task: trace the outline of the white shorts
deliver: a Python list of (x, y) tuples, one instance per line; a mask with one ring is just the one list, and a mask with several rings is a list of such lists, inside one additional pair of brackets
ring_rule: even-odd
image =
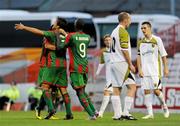
[(111, 94), (113, 92), (113, 88), (111, 83), (106, 83), (106, 86), (104, 88), (105, 91), (109, 91)]
[(154, 76), (151, 77), (150, 75), (149, 77), (145, 77), (141, 78), (141, 88), (144, 89), (151, 89), (152, 90), (157, 89), (161, 89), (162, 88), (161, 81), (159, 78), (160, 77)]
[(125, 81), (125, 77), (128, 70), (128, 64), (125, 62), (115, 62), (117, 63), (112, 63), (111, 66), (111, 71), (110, 69), (111, 74), (111, 78), (112, 86), (115, 87), (122, 87), (124, 85), (132, 84), (136, 84), (135, 82), (135, 78), (133, 74), (130, 72), (128, 77)]

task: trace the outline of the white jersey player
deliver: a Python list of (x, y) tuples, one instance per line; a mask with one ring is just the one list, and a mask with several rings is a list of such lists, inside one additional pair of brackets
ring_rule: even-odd
[(143, 22), (141, 28), (144, 35), (144, 38), (140, 39), (138, 43), (138, 56), (137, 60), (139, 75), (141, 78), (141, 86), (144, 91), (145, 97), (145, 104), (147, 108), (148, 112), (148, 115), (144, 116), (143, 119), (146, 119), (153, 118), (152, 101), (151, 90), (153, 90), (155, 95), (158, 97), (161, 103), (162, 107), (164, 111), (164, 117), (168, 118), (169, 116), (169, 112), (167, 106), (165, 102), (164, 97), (161, 90), (161, 78), (163, 74), (162, 69), (162, 62), (163, 60), (164, 70), (164, 75), (167, 76), (168, 74), (167, 58), (166, 60), (167, 53), (163, 45), (163, 43), (160, 37), (153, 35), (151, 31), (151, 26), (150, 22)]
[(111, 81), (110, 66), (111, 60), (110, 49), (110, 45), (112, 41), (112, 39), (110, 35), (108, 34), (106, 34), (103, 39), (104, 43), (106, 47), (102, 49), (100, 59), (100, 63), (97, 70), (96, 75), (99, 75), (100, 72), (105, 65), (106, 71), (106, 84), (104, 90), (104, 95), (101, 107), (99, 113), (99, 117), (103, 117), (103, 114), (110, 100), (110, 95), (111, 95), (113, 90)]
[[(130, 15), (129, 14), (125, 12), (121, 12), (118, 17), (119, 23), (119, 24), (113, 31), (111, 35), (111, 36), (113, 40), (111, 47), (111, 59), (112, 57), (111, 65), (110, 69), (111, 73), (112, 84), (113, 88), (112, 103), (114, 111), (114, 115), (113, 119), (116, 120), (136, 120), (129, 112), (133, 103), (136, 89), (136, 85), (135, 80), (133, 73), (134, 71), (135, 73), (135, 68), (132, 63), (131, 60), (131, 50), (130, 37), (126, 29), (130, 25), (131, 21)], [(127, 94), (124, 101), (124, 109), (122, 113), (122, 111), (120, 97), (121, 90), (124, 85), (126, 85), (128, 90), (127, 89)]]

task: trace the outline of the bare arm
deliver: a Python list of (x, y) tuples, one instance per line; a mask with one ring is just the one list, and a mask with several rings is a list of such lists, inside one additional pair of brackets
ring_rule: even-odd
[(18, 30), (24, 30), (35, 34), (43, 36), (44, 35), (43, 31), (36, 28), (26, 26), (20, 23), (21, 24), (15, 24), (15, 29)]
[(59, 29), (59, 32), (65, 36), (67, 36), (67, 31), (66, 33), (63, 29)]
[(140, 78), (141, 77), (145, 76), (144, 75), (142, 70), (141, 61), (140, 55), (138, 55), (137, 58), (137, 65)]
[(169, 73), (168, 65), (166, 56), (164, 56), (163, 55), (162, 60), (164, 67), (164, 76), (167, 77)]
[(56, 49), (55, 45), (49, 43), (45, 43), (44, 47), (45, 45), (45, 48), (52, 50), (56, 50)]
[(135, 68), (132, 63), (130, 58), (128, 50), (122, 50), (122, 52), (126, 61), (127, 62), (130, 69), (134, 74), (135, 72)]

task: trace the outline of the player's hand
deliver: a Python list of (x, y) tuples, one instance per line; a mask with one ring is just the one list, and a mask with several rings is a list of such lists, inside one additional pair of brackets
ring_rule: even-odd
[(144, 77), (144, 74), (142, 70), (139, 70), (139, 77), (142, 78)]
[(164, 76), (167, 77), (169, 73), (169, 71), (167, 67), (165, 67), (164, 70)]
[(133, 64), (132, 63), (129, 67), (131, 72), (135, 73), (136, 71), (136, 70)]
[(15, 27), (13, 27), (17, 30), (23, 30), (25, 26), (24, 25), (20, 23), (21, 24), (15, 24)]
[(50, 49), (48, 48), (52, 45), (48, 43), (44, 43), (44, 47), (47, 49)]
[(61, 29), (60, 27), (59, 31), (60, 33), (66, 36), (68, 34), (63, 30), (65, 29)]

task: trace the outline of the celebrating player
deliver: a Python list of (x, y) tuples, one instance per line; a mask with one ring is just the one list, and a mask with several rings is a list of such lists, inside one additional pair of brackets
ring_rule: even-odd
[[(61, 92), (65, 103), (66, 109), (67, 114), (65, 119), (73, 119), (72, 113), (71, 110), (70, 98), (67, 91), (67, 85), (66, 66), (66, 49), (62, 49), (59, 51), (58, 51), (55, 49), (47, 49), (46, 56), (44, 60), (43, 60), (47, 66), (43, 71), (42, 79), (42, 83), (41, 87), (43, 88), (43, 95), (47, 105), (48, 105), (48, 110), (49, 112), (45, 119), (48, 119), (52, 117), (55, 113), (56, 112), (53, 105), (52, 100), (50, 89), (51, 85), (55, 85), (54, 84), (59, 88)], [(15, 27), (18, 30), (23, 30), (27, 31), (43, 36), (49, 40), (52, 44), (56, 45), (57, 40), (56, 39), (56, 30), (55, 32), (49, 31), (44, 31), (31, 27), (25, 26), (22, 24), (16, 24)], [(62, 18), (58, 18), (56, 22), (55, 22), (53, 26), (58, 32), (59, 28), (65, 29), (67, 24), (66, 20)], [(64, 41), (66, 37), (62, 36), (61, 36), (61, 40)], [(51, 48), (46, 46), (45, 44), (45, 48)]]
[(61, 48), (68, 47), (69, 54), (70, 58), (70, 64), (69, 68), (72, 87), (76, 90), (77, 95), (81, 104), (90, 116), (90, 120), (95, 120), (97, 115), (95, 108), (90, 99), (85, 91), (86, 83), (87, 85), (88, 75), (88, 68), (87, 49), (90, 42), (90, 36), (82, 32), (83, 31), (84, 23), (81, 19), (77, 19), (75, 22), (75, 26), (76, 32), (72, 33), (69, 33), (66, 38), (66, 41), (63, 43), (61, 43)]

